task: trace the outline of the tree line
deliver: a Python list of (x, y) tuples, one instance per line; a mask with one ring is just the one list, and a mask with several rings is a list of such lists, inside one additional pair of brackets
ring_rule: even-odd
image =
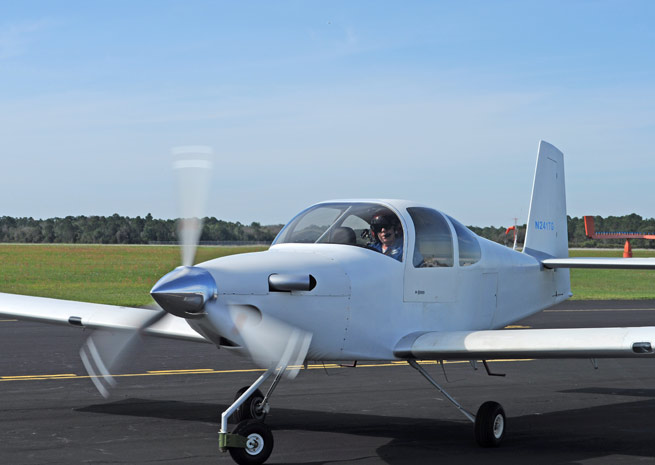
[[(129, 218), (115, 214), (111, 216), (68, 216), (64, 218), (37, 219), (27, 218), (0, 217), (0, 242), (29, 243), (77, 243), (100, 244), (145, 244), (177, 241), (176, 220), (166, 219), (154, 219), (150, 213), (144, 217)], [(248, 225), (238, 222), (229, 222), (210, 217), (204, 219), (203, 231), (200, 240), (207, 242), (242, 241), (272, 242), (283, 225), (262, 225), (256, 221)], [(634, 232), (648, 234), (655, 234), (655, 218), (645, 219), (635, 213), (623, 216), (595, 217), (595, 228), (597, 232)], [(586, 238), (583, 218), (568, 217), (569, 247), (623, 247), (625, 241), (621, 239), (595, 240)], [(490, 240), (511, 246), (513, 239), (512, 232), (505, 234), (506, 227), (482, 227), (468, 226), (475, 233)], [(631, 239), (632, 248), (655, 248), (655, 240)], [(523, 225), (518, 227), (518, 243), (523, 244), (526, 227)]]
[[(111, 216), (68, 216), (64, 218), (37, 219), (27, 218), (0, 217), (0, 242), (37, 243), (76, 243), (99, 244), (145, 244), (177, 241), (176, 220), (166, 219), (154, 219), (150, 213), (143, 217), (131, 218), (115, 214)], [(211, 217), (204, 219), (203, 231), (200, 240), (209, 242), (222, 241), (245, 241), (272, 242), (283, 225), (264, 226), (256, 222), (246, 225), (236, 222), (227, 222)]]

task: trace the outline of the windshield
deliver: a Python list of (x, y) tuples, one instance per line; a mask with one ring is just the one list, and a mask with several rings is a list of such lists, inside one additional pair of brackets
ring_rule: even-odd
[(387, 208), (373, 203), (332, 203), (317, 205), (306, 210), (300, 214), (284, 227), (273, 244), (292, 243), (333, 243), (375, 248), (380, 241), (377, 234), (371, 231), (371, 221), (375, 230), (375, 222), (383, 218), (391, 218), (395, 220), (397, 240), (402, 244), (403, 234), (401, 223), (396, 215)]

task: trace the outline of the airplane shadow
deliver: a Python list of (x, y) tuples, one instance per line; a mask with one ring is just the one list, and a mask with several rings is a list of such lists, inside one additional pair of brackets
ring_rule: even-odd
[[(466, 421), (458, 421), (336, 412), (321, 412), (298, 409), (273, 408), (267, 422), (273, 430), (284, 431), (335, 433), (358, 444), (364, 437), (389, 439), (386, 443), (375, 448), (375, 456), (346, 460), (355, 464), (359, 460), (381, 462), (391, 464), (426, 463), (466, 463), (475, 462), (511, 464), (570, 464), (603, 459), (616, 463), (633, 463), (637, 460), (655, 461), (655, 423), (651, 421), (655, 411), (655, 399), (508, 418), (508, 433), (502, 446), (495, 449), (480, 449), (475, 443), (472, 424)], [(105, 414), (200, 422), (218, 425), (220, 421), (218, 412), (225, 411), (226, 405), (207, 403), (148, 400), (132, 398), (115, 402), (86, 406), (75, 411)], [(655, 397), (655, 390), (589, 388), (562, 392), (610, 394)], [(321, 460), (305, 463), (313, 465), (338, 462), (340, 460)]]

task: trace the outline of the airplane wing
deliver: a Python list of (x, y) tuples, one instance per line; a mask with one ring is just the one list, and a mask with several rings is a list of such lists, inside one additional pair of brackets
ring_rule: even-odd
[[(72, 325), (92, 329), (127, 330), (138, 330), (142, 324), (154, 316), (156, 311), (148, 309), (115, 306), (12, 294), (0, 293), (0, 317), (11, 318), (55, 324)], [(184, 319), (167, 314), (162, 319), (144, 329), (143, 333), (147, 335), (198, 342), (210, 342), (192, 329)]]
[(407, 335), (399, 341), (394, 350), (394, 355), (400, 358), (427, 359), (476, 360), (531, 358), (543, 359), (562, 358), (614, 358), (643, 357), (655, 355), (653, 348), (655, 340), (655, 327), (628, 327), (622, 328), (531, 329), (468, 331), (440, 332), (418, 332)]
[(595, 257), (571, 257), (569, 258), (555, 258), (540, 260), (544, 267), (549, 268), (594, 268), (617, 269), (655, 269), (655, 258), (617, 258)]

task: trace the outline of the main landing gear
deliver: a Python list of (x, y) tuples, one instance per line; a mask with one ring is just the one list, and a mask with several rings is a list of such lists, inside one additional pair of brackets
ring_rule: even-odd
[(504, 437), (506, 426), (506, 418), (505, 413), (501, 405), (493, 401), (489, 401), (482, 404), (475, 415), (465, 409), (438, 384), (416, 360), (409, 360), (409, 364), (414, 368), (422, 375), (438, 390), (467, 418), (475, 424), (475, 439), (479, 446), (484, 447), (497, 447), (502, 441)]

